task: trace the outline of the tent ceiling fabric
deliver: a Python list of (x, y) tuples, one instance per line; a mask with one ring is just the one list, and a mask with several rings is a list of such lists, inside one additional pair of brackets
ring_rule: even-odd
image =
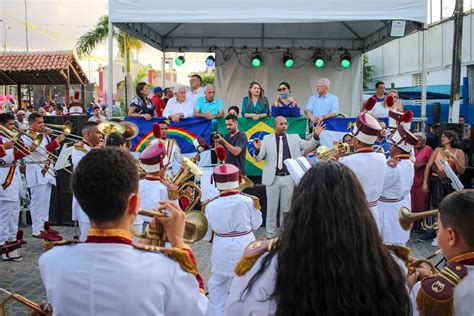
[(265, 1), (245, 0), (207, 0), (197, 3), (193, 0), (180, 0), (179, 5), (174, 1), (163, 0), (158, 7), (155, 0), (109, 0), (109, 16), (114, 25), (161, 50), (172, 51), (208, 51), (214, 47), (225, 48), (229, 47), (240, 48), (244, 47), (253, 48), (309, 48), (342, 49), (365, 51), (381, 45), (393, 39), (389, 35), (391, 20), (407, 20), (406, 33), (412, 32), (426, 20), (427, 5), (426, 0), (367, 0), (363, 1), (343, 0), (320, 1), (295, 0), (290, 3), (280, 0)]

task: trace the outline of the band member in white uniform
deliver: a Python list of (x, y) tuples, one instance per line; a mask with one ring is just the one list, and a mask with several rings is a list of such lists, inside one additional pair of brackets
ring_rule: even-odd
[(214, 198), (204, 202), (205, 212), (208, 222), (208, 230), (204, 239), (212, 242), (211, 265), (212, 274), (208, 283), (211, 313), (213, 315), (224, 315), (224, 308), (233, 276), (235, 266), (248, 244), (255, 240), (254, 230), (258, 229), (262, 223), (262, 216), (258, 198), (244, 194), (238, 191), (241, 178), (240, 170), (234, 165), (225, 163), (226, 152), (224, 146), (216, 146), (216, 153), (219, 160), (225, 162), (214, 168), (212, 177), (220, 194)]
[(162, 248), (149, 245), (136, 244), (132, 242), (130, 228), (138, 214), (140, 206), (140, 195), (138, 191), (138, 174), (135, 161), (129, 153), (116, 149), (106, 148), (91, 150), (76, 166), (72, 179), (72, 190), (82, 208), (90, 219), (91, 227), (85, 242), (64, 242), (56, 245), (41, 256), (39, 260), (39, 268), (49, 302), (55, 315), (205, 315), (207, 308), (207, 299), (200, 290), (195, 276), (198, 272), (190, 247), (184, 244), (183, 237), (185, 225), (185, 214), (175, 203), (163, 202), (160, 206), (170, 217), (153, 219), (162, 224), (172, 248)]
[[(31, 194), (30, 210), (32, 219), (32, 231), (33, 237), (41, 238), (48, 237), (41, 231), (44, 227), (44, 223), (49, 221), (49, 212), (51, 197), (51, 188), (56, 185), (56, 180), (54, 174), (54, 163), (51, 158), (48, 162), (46, 157), (55, 150), (60, 147), (60, 143), (65, 139), (64, 133), (59, 135), (53, 139), (44, 132), (44, 121), (42, 116), (38, 112), (33, 112), (28, 116), (29, 127), (28, 134), (34, 137), (39, 134), (43, 134), (43, 140), (39, 147), (35, 147), (31, 138), (24, 135), (22, 138), (23, 143), (30, 148), (31, 153), (24, 158), (27, 163), (26, 174), (28, 188), (30, 188)], [(51, 233), (58, 232), (50, 228)]]
[(418, 142), (417, 138), (405, 128), (404, 124), (400, 124), (397, 130), (391, 137), (389, 141), (392, 143), (390, 147), (390, 157), (387, 162), (386, 170), (382, 194), (379, 199), (379, 213), (381, 225), (381, 235), (384, 242), (388, 244), (395, 244), (405, 246), (410, 236), (410, 232), (401, 228), (399, 221), (399, 211), (401, 207), (411, 208), (409, 197), (414, 178), (414, 164), (410, 159), (410, 153)]
[(153, 124), (153, 133), (156, 140), (151, 141), (152, 144), (160, 140), (163, 142), (166, 151), (166, 155), (164, 158), (163, 163), (166, 167), (166, 176), (171, 180), (181, 167), (180, 160), (181, 152), (179, 147), (175, 139), (168, 138), (168, 123), (164, 122)]
[[(0, 200), (0, 247), (2, 250), (2, 259), (12, 261), (22, 261), (21, 254), (15, 250), (22, 245), (14, 245), (17, 241), (18, 224), (20, 205), (20, 188), (21, 182), (20, 173), (17, 160), (22, 159), (27, 151), (26, 149), (20, 150), (22, 145), (18, 144), (15, 146), (14, 142), (1, 131), (0, 132)], [(11, 130), (15, 125), (14, 117), (9, 113), (0, 114), (0, 125)]]
[(423, 280), (415, 284), (411, 292), (414, 315), (430, 316), (435, 315), (449, 315), (462, 316), (473, 315), (474, 307), (474, 229), (474, 190), (468, 189), (452, 193), (445, 197), (439, 205), (438, 227), (437, 240), (444, 257), (448, 260), (447, 265), (437, 275), (431, 275), (428, 269), (420, 268), (416, 270), (414, 280)]
[[(101, 138), (101, 132), (97, 128), (97, 123), (90, 121), (84, 124), (82, 130), (82, 134), (83, 140), (74, 145), (71, 156), (72, 162), (74, 168), (78, 165), (81, 159), (90, 151), (98, 146), (100, 142)], [(85, 241), (90, 227), (90, 222), (88, 216), (84, 212), (78, 202), (75, 196), (73, 196), (72, 203), (72, 219), (79, 221), (80, 235), (80, 241)]]
[(385, 174), (386, 164), (386, 159), (384, 154), (375, 152), (372, 147), (381, 130), (381, 127), (377, 120), (368, 113), (362, 112), (357, 119), (353, 131), (354, 136), (352, 141), (355, 153), (341, 158), (339, 161), (349, 167), (356, 175), (361, 183), (365, 193), (368, 204), (380, 230), (378, 208), (378, 200), (382, 192)]

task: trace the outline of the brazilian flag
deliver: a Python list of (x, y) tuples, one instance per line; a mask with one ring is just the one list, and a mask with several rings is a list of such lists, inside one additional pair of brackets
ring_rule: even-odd
[[(270, 134), (274, 132), (274, 117), (269, 117), (255, 121), (253, 119), (243, 118), (239, 118), (239, 130), (246, 133), (248, 140), (248, 144), (246, 154), (246, 165), (245, 167), (246, 175), (255, 176), (261, 176), (264, 164), (263, 160), (257, 163), (253, 157), (254, 150), (253, 141), (254, 137), (262, 140), (265, 135)], [(306, 131), (306, 127), (307, 119), (302, 116), (295, 118), (287, 118), (288, 126), (287, 134), (297, 134), (304, 139)], [(228, 133), (225, 126), (225, 119), (221, 118), (219, 121), (218, 129), (220, 133), (224, 135)]]

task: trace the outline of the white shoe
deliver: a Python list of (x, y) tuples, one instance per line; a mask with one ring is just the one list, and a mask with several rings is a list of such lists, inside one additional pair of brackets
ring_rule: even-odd
[(431, 244), (432, 247), (438, 247), (438, 242), (436, 237), (435, 240), (434, 238)]

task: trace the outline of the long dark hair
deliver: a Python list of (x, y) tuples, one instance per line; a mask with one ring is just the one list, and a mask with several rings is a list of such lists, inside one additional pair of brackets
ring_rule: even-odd
[(260, 92), (259, 99), (261, 103), (263, 109), (267, 108), (268, 110), (269, 106), (269, 105), (266, 99), (265, 98), (265, 92), (261, 85), (257, 82), (256, 81), (252, 81), (249, 86), (248, 93), (248, 98), (247, 107), (247, 111), (250, 107), (250, 103), (252, 102), (252, 96), (250, 90), (254, 85), (258, 85), (259, 86), (261, 91)]
[(294, 192), (291, 209), (285, 218), (280, 237), (275, 246), (262, 261), (260, 268), (250, 281), (242, 297), (243, 300), (276, 255), (277, 267), (275, 289), (268, 299), (275, 299), (278, 315), (409, 315), (411, 311), (411, 304), (405, 285), (405, 279), (401, 269), (384, 246), (378, 232), (375, 221), (368, 207), (364, 192), (354, 173), (347, 167), (337, 162), (321, 162), (307, 172)]
[(147, 84), (145, 82), (141, 82), (137, 84), (136, 89), (136, 95), (143, 100), (143, 101), (146, 105), (146, 97), (141, 93), (141, 89), (142, 91), (143, 89)]
[(459, 149), (461, 149), (461, 144), (458, 136), (456, 132), (452, 130), (446, 130), (441, 133), (450, 140), (450, 143), (451, 147)]

